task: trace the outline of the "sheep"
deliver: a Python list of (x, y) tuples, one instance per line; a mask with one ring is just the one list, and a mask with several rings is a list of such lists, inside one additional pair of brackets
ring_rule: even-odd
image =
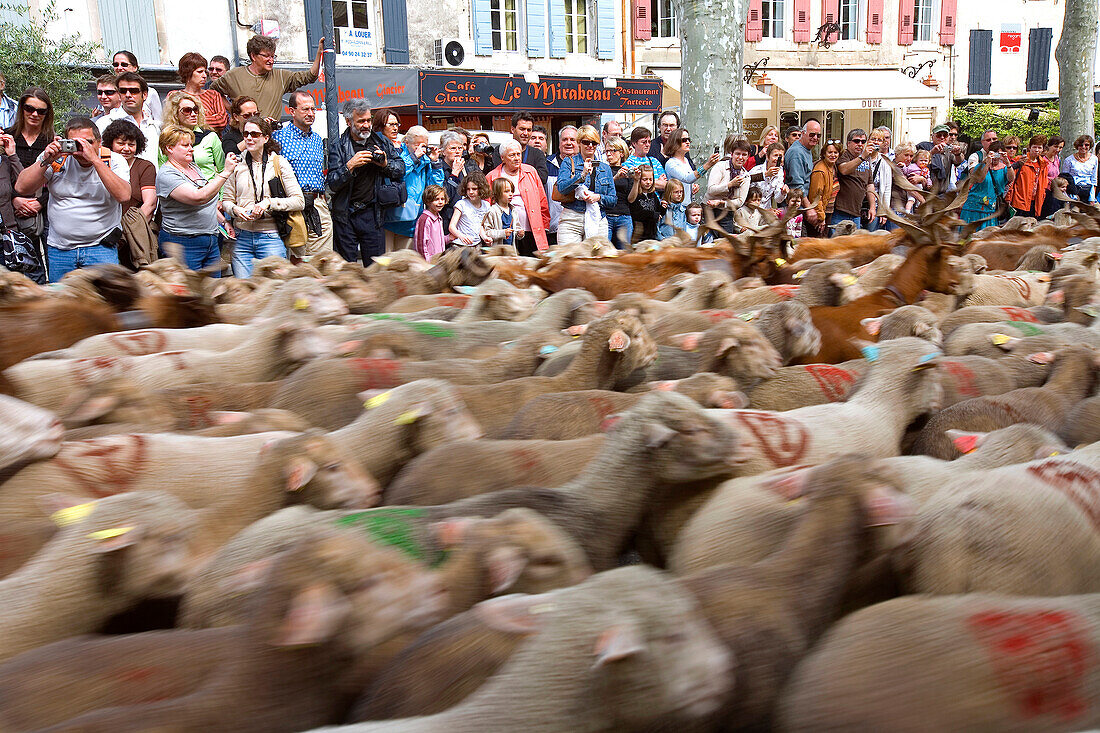
[(1039, 425), (1053, 431), (1062, 426), (1066, 412), (1091, 393), (1100, 363), (1100, 356), (1090, 348), (1082, 346), (1066, 347), (1053, 354), (1034, 354), (1031, 358), (1052, 361), (1053, 365), (1049, 380), (1044, 386), (1019, 389), (994, 396), (982, 396), (959, 402), (931, 417), (920, 431), (911, 447), (911, 452), (949, 460), (956, 455), (946, 429), (987, 431), (1023, 422)]
[(202, 512), (198, 516), (194, 551), (199, 558), (212, 553), (240, 528), (289, 502), (311, 502), (323, 507), (369, 507), (377, 503), (381, 493), (378, 483), (360, 468), (348, 450), (339, 441), (314, 431), (306, 434), (260, 433), (228, 438), (206, 438), (173, 434), (121, 435), (64, 444), (54, 458), (29, 465), (6, 482), (0, 497), (0, 510), (6, 551), (0, 558), (0, 576), (12, 571), (49, 538), (52, 528), (36, 509), (36, 502), (56, 491), (90, 499), (112, 494), (147, 489), (163, 490)]
[(1011, 306), (966, 306), (946, 315), (940, 322), (940, 329), (946, 338), (963, 325), (977, 323), (1008, 322), (1018, 322), (1035, 324), (1044, 323), (1035, 309), (1028, 309)]
[(461, 286), (470, 289), (471, 300), (453, 321), (457, 323), (493, 320), (521, 321), (529, 317), (535, 305), (545, 296), (544, 292), (536, 288), (520, 290), (509, 283), (498, 280), (489, 280), (475, 287)]
[(59, 496), (52, 501), (55, 521), (62, 526), (53, 539), (16, 572), (0, 581), (0, 660), (6, 660), (18, 654), (73, 635), (91, 632), (111, 616), (147, 598), (167, 597), (181, 592), (189, 565), (189, 542), (195, 516), (180, 500), (160, 492), (134, 492), (81, 504)]
[(870, 292), (886, 286), (894, 272), (898, 269), (905, 260), (904, 256), (898, 254), (888, 253), (880, 256), (873, 261), (856, 269), (858, 276), (858, 286), (865, 292)]
[(1025, 307), (1042, 305), (1049, 289), (1050, 276), (1044, 273), (1036, 274), (1025, 272), (1016, 272), (1012, 274), (977, 274), (971, 275), (974, 281), (974, 286), (967, 297), (960, 302), (960, 306), (989, 305)]
[(237, 347), (224, 352), (184, 351), (167, 352), (138, 356), (28, 361), (8, 368), (3, 373), (20, 398), (49, 409), (59, 408), (72, 391), (103, 378), (124, 375), (148, 389), (164, 388), (189, 383), (218, 381), (231, 382), (252, 382), (276, 379), (301, 363), (334, 352), (334, 347), (311, 327), (288, 322), (265, 324), (254, 336)]
[(0, 395), (0, 447), (0, 485), (8, 477), (27, 464), (54, 456), (60, 448), (64, 427), (54, 413), (5, 395)]
[(439, 307), (451, 307), (464, 309), (473, 296), (460, 293), (439, 293), (437, 294), (413, 295), (406, 296), (386, 306), (381, 312), (388, 313), (412, 314)]
[(295, 278), (286, 282), (274, 290), (264, 301), (253, 304), (230, 304), (216, 307), (219, 319), (227, 323), (246, 324), (257, 318), (276, 318), (300, 311), (308, 313), (317, 323), (326, 323), (349, 313), (347, 304), (329, 290), (320, 282), (311, 278)]
[(788, 364), (807, 355), (816, 353), (821, 348), (821, 334), (814, 325), (809, 308), (804, 303), (792, 301), (768, 306), (762, 309), (751, 323), (769, 340), (779, 353), (784, 364)]
[[(251, 412), (217, 411), (206, 412), (209, 426), (186, 432), (203, 437), (228, 437), (263, 432), (283, 431), (292, 432), (304, 432), (311, 427), (306, 420), (294, 413), (284, 410), (261, 408)], [(158, 432), (143, 424), (107, 423), (108, 424), (91, 425), (66, 430), (64, 436), (65, 442), (91, 439), (121, 433)]]
[[(1100, 349), (1100, 332), (1077, 324), (1038, 324), (1015, 321), (996, 323), (972, 323), (959, 326), (945, 339), (944, 352), (949, 355), (975, 355), (996, 358), (1011, 350), (1019, 352), (1025, 346), (1034, 351), (1046, 350), (1080, 342)], [(1031, 340), (1027, 337), (1040, 337), (1040, 340)], [(1020, 338), (1025, 340), (1017, 343)]]
[(546, 733), (586, 730), (639, 730), (666, 720), (686, 725), (713, 713), (732, 679), (731, 657), (699, 614), (696, 602), (676, 583), (650, 568), (625, 567), (597, 575), (576, 586), (536, 596), (518, 596), (484, 602), (478, 609), (496, 625), (525, 626), (536, 631), (488, 682), (461, 704), (432, 716), (322, 729), (326, 733), (358, 733), (449, 730), (458, 732), (536, 730)]
[(943, 345), (943, 336), (937, 324), (939, 319), (931, 312), (921, 306), (907, 305), (896, 309), (884, 316), (862, 320), (865, 330), (880, 341), (910, 336), (924, 339), (939, 347)]
[(391, 359), (354, 358), (318, 360), (302, 367), (284, 381), (271, 400), (271, 406), (297, 412), (312, 424), (330, 429), (341, 427), (357, 417), (363, 402), (355, 396), (365, 390), (384, 389), (425, 378), (443, 379), (454, 384), (491, 384), (533, 375), (541, 361), (569, 338), (552, 332), (535, 332), (522, 337), (494, 356), (484, 359), (451, 358), (428, 361), (398, 361)]
[(1010, 598), (999, 594), (969, 593), (953, 597), (903, 597), (865, 609), (838, 622), (795, 670), (777, 708), (780, 731), (890, 730), (904, 733), (933, 730), (1074, 731), (1097, 728), (1100, 718), (1094, 702), (1098, 694), (1091, 656), (1096, 646), (1100, 612), (1095, 595), (1040, 598)]
[(784, 411), (812, 405), (818, 405), (846, 400), (867, 371), (868, 363), (864, 358), (833, 365), (806, 365), (786, 366), (779, 369), (777, 375), (746, 388), (750, 406), (754, 409), (777, 411)]
[(1100, 440), (1100, 397), (1094, 396), (1082, 400), (1066, 414), (1064, 421), (1058, 431), (1059, 436), (1069, 445), (1078, 446), (1095, 442)]
[(567, 369), (557, 376), (531, 376), (488, 385), (461, 385), (456, 387), (457, 393), (478, 422), (490, 436), (505, 429), (516, 412), (529, 400), (541, 394), (580, 389), (607, 389), (621, 379), (652, 362), (657, 355), (657, 349), (637, 318), (623, 314), (611, 313), (589, 325), (585, 333), (580, 351)]
[(635, 405), (648, 388), (676, 391), (686, 395), (705, 407), (729, 407), (744, 406), (743, 397), (737, 390), (737, 383), (729, 378), (706, 372), (701, 372), (685, 379), (643, 384), (640, 392), (622, 393), (603, 390), (590, 390), (542, 395), (530, 401), (517, 413), (503, 433), (509, 439), (522, 439), (569, 440), (599, 432), (613, 415)]
[[(601, 450), (604, 440), (603, 435), (586, 435), (574, 439), (524, 440), (481, 440), (451, 443), (439, 446), (409, 462), (384, 491), (385, 503), (419, 505), (441, 504), (472, 496), (520, 486), (553, 487), (574, 479)], [(547, 395), (532, 401), (536, 401), (564, 395)], [(632, 405), (635, 399), (626, 401)]]
[(69, 639), (23, 655), (0, 668), (0, 724), (18, 729), (40, 729), (52, 726), (83, 730), (165, 729), (184, 730), (296, 731), (333, 721), (341, 703), (339, 682), (350, 658), (368, 657), (372, 649), (391, 636), (426, 626), (439, 617), (445, 597), (436, 578), (391, 549), (375, 547), (354, 533), (334, 532), (318, 534), (312, 543), (297, 542), (279, 553), (257, 561), (226, 581), (223, 593), (258, 588), (245, 623), (228, 628), (162, 631), (122, 636)]

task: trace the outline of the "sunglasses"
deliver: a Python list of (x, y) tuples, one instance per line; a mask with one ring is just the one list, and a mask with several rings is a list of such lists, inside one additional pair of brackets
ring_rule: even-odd
[(39, 108), (26, 103), (22, 104), (22, 108), (25, 114), (31, 114), (46, 115), (49, 107), (43, 107)]
[(124, 68), (129, 66), (130, 64), (127, 62), (113, 62), (112, 65), (113, 68)]
[(113, 89), (107, 89), (105, 90), (97, 90), (97, 96), (114, 96), (118, 94), (118, 91)]
[(1006, 150), (1018, 150), (1018, 146), (1013, 145), (1011, 146), (1004, 146)]
[(840, 144), (842, 141), (839, 139), (830, 139), (826, 141), (827, 146), (828, 145)]
[(120, 94), (124, 95), (133, 96), (139, 96), (142, 92), (140, 88), (121, 88), (120, 86), (119, 90)]
[(198, 111), (196, 107), (192, 106), (179, 106), (179, 113), (187, 115), (196, 114)]
[(247, 131), (243, 133), (243, 138), (260, 138), (264, 136), (263, 133), (254, 131)]
[(866, 143), (868, 141), (864, 138), (865, 139), (856, 138), (858, 139), (853, 139), (849, 140), (849, 143), (853, 143), (855, 144), (862, 145)]
[(691, 138), (686, 136), (682, 138), (681, 139), (681, 143), (689, 143), (691, 142)]
[(596, 146), (599, 144), (597, 141), (589, 140), (581, 140), (580, 143), (581, 145), (592, 146)]
[(804, 136), (811, 137), (820, 137), (821, 133), (808, 132), (804, 134), (806, 135)]

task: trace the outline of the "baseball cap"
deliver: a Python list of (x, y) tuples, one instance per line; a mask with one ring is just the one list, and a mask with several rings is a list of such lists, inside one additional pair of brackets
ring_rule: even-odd
[(932, 130), (932, 134), (945, 133), (950, 133), (950, 128), (944, 124), (940, 124), (935, 126)]

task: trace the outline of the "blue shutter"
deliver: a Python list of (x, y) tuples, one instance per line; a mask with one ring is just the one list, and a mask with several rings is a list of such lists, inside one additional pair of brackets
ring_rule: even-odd
[(0, 5), (0, 23), (5, 23), (20, 27), (25, 26), (29, 24), (29, 10), (24, 6), (12, 6)]
[(383, 31), (385, 60), (386, 64), (410, 64), (409, 50), (406, 0), (382, 0)]
[(564, 0), (549, 0), (550, 14), (550, 56), (556, 58), (563, 58), (566, 54), (566, 33)]
[(491, 55), (493, 51), (491, 5), (490, 0), (473, 0), (473, 16), (475, 55)]
[(156, 30), (153, 0), (98, 0), (103, 44), (108, 56), (119, 50), (129, 50), (135, 54), (140, 65), (160, 65), (160, 53)]
[(526, 17), (526, 37), (527, 53), (529, 57), (540, 58), (546, 56), (546, 0), (529, 0), (525, 3)]
[(1028, 67), (1025, 87), (1026, 91), (1044, 91), (1048, 89), (1049, 83), (1049, 65), (1051, 52), (1052, 28), (1032, 28), (1029, 34)]
[(615, 12), (617, 4), (616, 0), (596, 0), (596, 20), (597, 54), (598, 59), (614, 59), (616, 45), (615, 40)]
[(992, 30), (984, 30), (976, 29), (970, 31), (968, 93), (976, 95), (989, 95), (991, 88), (991, 64), (992, 42)]

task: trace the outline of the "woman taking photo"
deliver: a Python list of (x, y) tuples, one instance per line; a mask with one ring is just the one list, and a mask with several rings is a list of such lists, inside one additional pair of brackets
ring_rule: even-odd
[(822, 157), (813, 168), (809, 182), (808, 203), (815, 204), (814, 208), (807, 210), (804, 221), (818, 238), (829, 236), (828, 222), (833, 212), (835, 199), (839, 190), (839, 180), (836, 167), (837, 161), (842, 152), (842, 142), (830, 139), (825, 145), (822, 152)]
[(1098, 158), (1092, 151), (1094, 140), (1090, 135), (1081, 135), (1074, 142), (1074, 154), (1066, 157), (1062, 165), (1061, 172), (1071, 178), (1069, 193), (1082, 201), (1095, 202), (1096, 198), (1095, 186), (1098, 170)]
[(466, 162), (466, 173), (475, 170), (480, 171), (483, 175), (487, 175), (492, 169), (492, 162), (493, 160), (492, 149), (488, 136), (484, 133), (478, 133), (473, 135), (470, 144), (469, 152)]
[(605, 211), (609, 227), (608, 238), (617, 249), (625, 249), (632, 242), (633, 232), (633, 225), (628, 198), (635, 183), (631, 170), (623, 167), (623, 163), (628, 156), (628, 147), (621, 139), (615, 138), (608, 142), (605, 154), (614, 179), (616, 190), (616, 203)]
[(866, 162), (870, 167), (872, 184), (875, 190), (877, 206), (875, 211), (868, 211), (868, 231), (875, 231), (890, 222), (885, 213), (891, 204), (892, 194), (893, 170), (889, 160), (881, 153), (886, 147), (886, 137), (881, 131), (875, 130), (869, 134), (868, 139), (872, 149), (871, 154), (867, 157)]
[[(216, 133), (206, 128), (203, 108), (199, 97), (188, 92), (177, 92), (168, 96), (163, 125), (165, 129), (172, 126), (177, 126), (192, 132), (194, 157), (193, 161), (205, 178), (210, 180), (220, 172), (224, 163), (225, 155), (221, 141)], [(161, 166), (166, 161), (162, 152), (159, 158)]]
[(677, 128), (670, 135), (663, 148), (662, 152), (668, 159), (664, 164), (666, 175), (669, 179), (679, 179), (693, 195), (697, 192), (699, 187), (697, 181), (705, 176), (710, 169), (717, 164), (720, 159), (719, 153), (715, 152), (710, 157), (699, 169), (693, 169), (687, 158), (690, 152), (691, 137), (685, 128)]
[(779, 210), (781, 205), (785, 201), (789, 188), (784, 184), (783, 161), (785, 147), (777, 142), (768, 146), (761, 154), (763, 161), (749, 170), (750, 179), (755, 179), (758, 175), (760, 180), (757, 184), (761, 192), (761, 207), (770, 210), (778, 216), (782, 214)]
[[(180, 80), (184, 85), (183, 91), (201, 100), (204, 121), (199, 125), (221, 133), (228, 122), (228, 114), (223, 96), (214, 89), (205, 89), (207, 77), (207, 60), (202, 55), (195, 52), (188, 52), (181, 57), (178, 64), (178, 73)], [(174, 117), (166, 113), (161, 123), (167, 125)], [(169, 99), (179, 92), (170, 92)]]
[[(1009, 166), (1002, 141), (994, 141), (989, 146), (988, 155), (979, 153), (980, 157), (975, 159), (977, 166), (972, 172), (981, 170), (982, 163), (988, 163), (986, 170), (972, 185), (959, 217), (965, 222), (970, 223), (989, 218), (998, 210), (998, 199), (1004, 196), (1006, 191), (1013, 183), (1016, 172)], [(988, 220), (979, 225), (979, 230), (996, 225), (996, 221)]]
[(170, 255), (163, 245), (169, 241), (181, 245), (185, 262), (189, 269), (196, 270), (218, 262), (220, 256), (218, 238), (217, 197), (220, 189), (237, 167), (237, 156), (229, 155), (224, 170), (208, 181), (193, 163), (192, 148), (193, 136), (190, 131), (173, 125), (160, 134), (159, 147), (166, 160), (157, 173), (156, 190), (160, 204), (162, 223), (158, 237), (163, 255)]
[[(238, 278), (248, 278), (252, 272), (252, 260), (273, 256), (287, 257), (287, 249), (277, 230), (271, 211), (291, 212), (304, 210), (304, 196), (289, 162), (279, 154), (279, 143), (271, 138), (270, 122), (261, 118), (247, 120), (243, 128), (246, 150), (242, 163), (227, 179), (222, 196), (222, 207), (227, 217), (233, 218), (238, 240), (232, 258), (233, 275)], [(277, 177), (281, 180), (286, 197), (272, 197), (269, 183)]]
[[(19, 99), (14, 125), (4, 132), (14, 138), (15, 154), (25, 168), (35, 164), (38, 157), (55, 138), (54, 127), (54, 113), (51, 101), (46, 91), (39, 87), (29, 87)], [(43, 234), (47, 193), (44, 187), (38, 197), (25, 197), (15, 196), (12, 201), (19, 228), (30, 237), (37, 249), (40, 238)]]

